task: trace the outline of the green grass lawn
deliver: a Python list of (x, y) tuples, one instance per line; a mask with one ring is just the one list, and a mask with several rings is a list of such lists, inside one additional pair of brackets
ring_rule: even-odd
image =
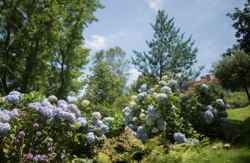
[(228, 112), (228, 119), (233, 120), (242, 121), (242, 122), (246, 120), (248, 118), (250, 118), (250, 105), (248, 106), (243, 108), (235, 109), (229, 109)]

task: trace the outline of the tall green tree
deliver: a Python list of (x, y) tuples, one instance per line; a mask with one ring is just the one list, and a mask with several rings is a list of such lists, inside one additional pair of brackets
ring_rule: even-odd
[(230, 56), (226, 56), (221, 59), (215, 66), (213, 71), (215, 75), (220, 81), (225, 88), (232, 89), (244, 89), (248, 98), (250, 103), (250, 94), (249, 90), (250, 84), (250, 55), (247, 55), (245, 52), (237, 50), (239, 51), (234, 51)]
[(149, 52), (142, 52), (134, 51), (135, 55), (132, 60), (133, 63), (136, 67), (143, 75), (150, 76), (157, 79), (161, 79), (164, 74), (168, 72), (169, 73), (178, 73), (186, 71), (190, 69), (192, 65), (196, 62), (196, 56), (197, 50), (194, 46), (194, 43), (191, 38), (185, 39), (184, 34), (180, 34), (180, 29), (175, 27), (174, 19), (169, 17), (164, 11), (158, 11), (155, 22), (152, 26), (154, 33), (152, 40), (146, 42), (149, 48)]
[(106, 104), (110, 105), (113, 104), (116, 99), (123, 94), (126, 82), (126, 71), (125, 67), (126, 67), (128, 63), (126, 60), (126, 54), (121, 48), (117, 47), (113, 48), (111, 48), (105, 51), (103, 50), (99, 52), (97, 52), (94, 58), (94, 61), (92, 69), (92, 73), (89, 77), (88, 79), (86, 93), (86, 97), (90, 100), (95, 104)]
[(89, 23), (96, 20), (93, 14), (97, 9), (101, 7), (98, 0), (88, 1), (84, 0), (74, 1), (68, 1), (64, 0), (60, 1), (48, 0), (43, 1), (17, 0), (10, 0), (6, 1), (1, 1), (0, 8), (0, 72), (0, 88), (1, 92), (6, 93), (13, 89), (19, 88), (24, 92), (28, 92), (32, 90), (38, 90), (47, 93), (52, 93), (64, 97), (71, 89), (76, 90), (80, 87), (78, 80), (77, 80), (81, 73), (81, 69), (86, 62), (86, 57), (89, 51), (81, 47), (84, 39), (82, 33)]
[(247, 53), (245, 54), (249, 54), (250, 52), (250, 0), (247, 0), (247, 1), (242, 9), (236, 8), (233, 13), (227, 14), (232, 18), (233, 22), (233, 26), (236, 30), (236, 34), (235, 35), (238, 41), (240, 49), (244, 50)]

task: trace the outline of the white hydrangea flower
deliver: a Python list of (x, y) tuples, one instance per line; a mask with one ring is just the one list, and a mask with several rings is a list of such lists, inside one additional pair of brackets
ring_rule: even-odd
[(167, 99), (169, 97), (164, 93), (158, 93), (154, 95), (156, 96), (154, 97), (158, 100), (157, 101), (161, 102)]
[(159, 132), (159, 129), (154, 127), (151, 131), (154, 135), (155, 134)]
[(67, 101), (70, 103), (76, 103), (77, 101), (77, 97), (75, 96), (67, 96)]
[(102, 118), (102, 116), (100, 112), (93, 112), (92, 115), (92, 120), (95, 121), (103, 119)]
[(174, 138), (175, 142), (179, 144), (186, 143), (187, 143), (187, 140), (185, 134), (179, 132), (175, 132), (177, 133), (174, 133)]
[(165, 86), (161, 88), (160, 91), (162, 93), (168, 94), (168, 95), (172, 94), (172, 89), (170, 87), (166, 86)]
[(83, 100), (81, 104), (85, 107), (88, 107), (90, 105), (90, 101), (85, 99), (86, 100)]
[(59, 100), (58, 99), (55, 95), (52, 95), (48, 97), (49, 102), (54, 103), (55, 103)]
[(167, 82), (164, 81), (164, 80), (160, 80), (162, 81), (159, 81), (160, 86), (162, 87), (167, 86)]
[(224, 100), (222, 99), (217, 99), (216, 102), (219, 106), (224, 107), (225, 105)]
[(169, 81), (168, 84), (169, 87), (175, 90), (178, 89), (178, 82), (177, 81), (172, 79), (172, 80)]
[(204, 115), (204, 119), (207, 124), (208, 124), (212, 123), (214, 119), (214, 115), (212, 111), (210, 110), (206, 110), (208, 111), (205, 111)]
[(146, 114), (144, 113), (140, 113), (139, 117), (140, 119), (140, 120), (144, 121), (146, 118)]
[(104, 125), (105, 123), (106, 125), (111, 126), (112, 122), (113, 124), (114, 118), (112, 117), (107, 117), (103, 118)]
[(11, 129), (11, 128), (9, 123), (4, 123), (0, 122), (0, 135), (2, 135), (2, 136), (7, 134)]

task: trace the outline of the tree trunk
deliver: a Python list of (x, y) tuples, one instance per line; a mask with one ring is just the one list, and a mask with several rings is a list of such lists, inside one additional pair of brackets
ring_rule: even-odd
[(248, 87), (246, 86), (244, 86), (245, 91), (247, 95), (249, 101), (250, 103), (250, 94), (248, 90)]

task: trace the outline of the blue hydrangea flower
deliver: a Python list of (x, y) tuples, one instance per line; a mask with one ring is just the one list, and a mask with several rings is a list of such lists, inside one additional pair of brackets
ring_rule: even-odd
[(148, 118), (153, 119), (151, 120), (155, 120), (159, 118), (160, 116), (156, 109), (153, 105), (149, 105), (151, 106), (148, 106), (147, 110)]
[(33, 157), (33, 161), (47, 161), (48, 160), (48, 156), (39, 154), (38, 154)]
[(139, 89), (138, 91), (141, 92), (146, 92), (147, 90), (147, 84), (142, 84)]
[(187, 141), (185, 134), (179, 132), (175, 132), (177, 133), (174, 133), (174, 138), (175, 142), (179, 144), (186, 143)]
[(86, 139), (87, 137), (87, 141), (90, 145), (91, 144), (95, 141), (95, 136), (93, 132), (89, 132), (88, 134), (87, 132)]
[(6, 123), (10, 121), (10, 116), (4, 111), (0, 110), (0, 122)]
[(81, 113), (77, 106), (74, 104), (69, 104), (67, 108), (68, 108), (68, 110), (76, 115), (76, 117), (80, 117), (81, 115)]
[(14, 91), (10, 92), (6, 97), (5, 95), (5, 100), (10, 103), (15, 104), (21, 101), (21, 93), (17, 91)]
[(87, 119), (83, 117), (79, 117), (77, 120), (77, 121), (80, 125), (81, 127), (85, 127), (87, 124)]
[(210, 110), (206, 110), (208, 111), (205, 111), (204, 115), (204, 119), (207, 124), (208, 124), (212, 123), (214, 119), (214, 115), (212, 111)]
[(137, 129), (136, 133), (136, 137), (143, 141), (147, 140), (148, 138), (148, 136), (146, 132), (145, 131), (145, 130), (143, 126), (139, 126)]

